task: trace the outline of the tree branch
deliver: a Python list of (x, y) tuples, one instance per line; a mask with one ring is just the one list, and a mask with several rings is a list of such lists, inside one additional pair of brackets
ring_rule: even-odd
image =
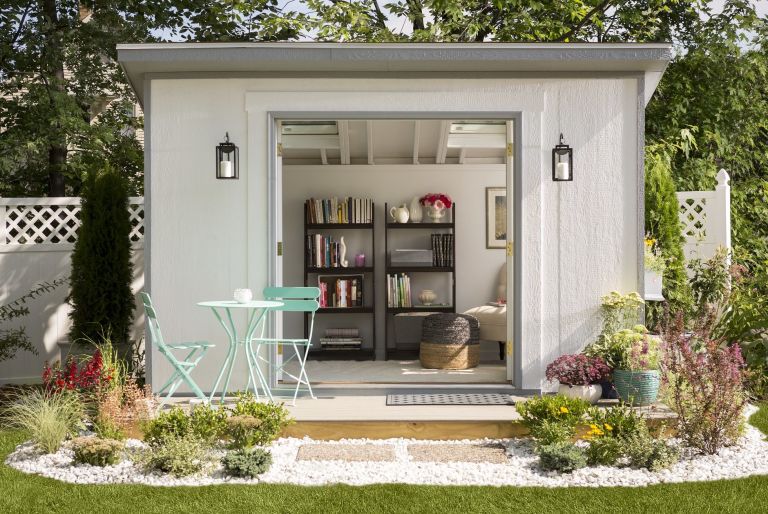
[(383, 13), (379, 5), (378, 0), (373, 0), (374, 9), (376, 14), (376, 24), (379, 28), (386, 29), (386, 17)]
[(599, 12), (603, 12), (612, 4), (612, 0), (605, 0), (597, 5), (589, 12), (574, 26), (568, 32), (554, 40), (554, 42), (563, 42), (575, 34), (588, 23), (593, 16)]

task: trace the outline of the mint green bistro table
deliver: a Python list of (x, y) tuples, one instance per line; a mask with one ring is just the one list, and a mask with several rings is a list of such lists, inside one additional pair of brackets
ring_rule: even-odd
[[(267, 397), (269, 394), (269, 388), (265, 378), (258, 365), (256, 357), (253, 353), (251, 342), (257, 329), (266, 319), (266, 315), (271, 309), (283, 306), (283, 302), (270, 300), (255, 300), (245, 303), (231, 301), (205, 301), (197, 303), (198, 306), (210, 308), (214, 315), (226, 332), (229, 342), (229, 349), (210, 396), (212, 402), (226, 370), (226, 379), (221, 390), (221, 401), (223, 402), (227, 393), (233, 369), (236, 360), (239, 346), (243, 346), (248, 366), (249, 377), (247, 389), (252, 382), (256, 398), (259, 398), (258, 389), (259, 384)], [(239, 339), (232, 312), (239, 309), (246, 310), (248, 314), (246, 328), (243, 339)]]

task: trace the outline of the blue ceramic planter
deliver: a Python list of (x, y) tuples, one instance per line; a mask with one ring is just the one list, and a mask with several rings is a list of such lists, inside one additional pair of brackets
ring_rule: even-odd
[(620, 398), (626, 402), (634, 405), (641, 406), (653, 404), (657, 400), (660, 383), (660, 373), (658, 370), (644, 371), (631, 371), (616, 369), (613, 373), (613, 379), (616, 390)]

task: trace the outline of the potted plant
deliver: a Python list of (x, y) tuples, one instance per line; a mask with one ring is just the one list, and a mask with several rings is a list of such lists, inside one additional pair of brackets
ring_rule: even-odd
[(646, 327), (638, 326), (629, 333), (629, 331), (620, 335), (624, 342), (621, 352), (621, 357), (613, 374), (613, 380), (620, 398), (625, 401), (637, 405), (649, 405), (657, 401), (661, 376), (659, 369), (660, 352), (658, 338), (648, 335)]
[(437, 222), (444, 217), (446, 209), (450, 209), (453, 204), (452, 199), (447, 194), (441, 193), (429, 193), (420, 198), (420, 204), (426, 206), (427, 214), (433, 221)]
[(666, 268), (666, 262), (662, 256), (655, 239), (646, 237), (645, 241), (644, 264), (644, 283), (646, 296), (651, 296), (662, 297), (663, 275)]
[(565, 355), (558, 358), (547, 366), (546, 373), (547, 379), (551, 381), (557, 380), (559, 384), (559, 394), (569, 397), (582, 399), (594, 404), (601, 398), (602, 390), (600, 382), (609, 376), (610, 370), (602, 358), (598, 357), (591, 357), (581, 354)]

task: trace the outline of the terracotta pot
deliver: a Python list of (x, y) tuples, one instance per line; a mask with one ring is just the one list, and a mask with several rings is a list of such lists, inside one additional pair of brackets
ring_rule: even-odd
[(576, 385), (572, 386), (560, 383), (558, 393), (567, 397), (574, 398), (580, 398), (594, 405), (601, 398), (602, 392), (602, 388), (600, 384), (580, 385)]

